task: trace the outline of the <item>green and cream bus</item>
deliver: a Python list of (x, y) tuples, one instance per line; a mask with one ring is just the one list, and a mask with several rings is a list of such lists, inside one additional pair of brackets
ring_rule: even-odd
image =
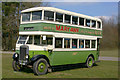
[(34, 73), (38, 75), (44, 74), (48, 72), (48, 71), (52, 66), (63, 65), (71, 64), (84, 63), (88, 68), (92, 67), (95, 62), (98, 61), (99, 55), (99, 50), (100, 38), (102, 38), (102, 22), (100, 19), (93, 17), (77, 13), (59, 9), (51, 7), (33, 7), (35, 8), (31, 8), (21, 11), (21, 17), (19, 31), (19, 37), (16, 44), (16, 51), (14, 55), (13, 56), (13, 68), (15, 71), (19, 71), (22, 67), (28, 66), (32, 66), (33, 70)]

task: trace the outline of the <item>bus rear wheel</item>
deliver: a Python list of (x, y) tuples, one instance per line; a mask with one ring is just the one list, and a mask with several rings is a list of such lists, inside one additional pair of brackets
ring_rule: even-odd
[(92, 56), (89, 56), (87, 59), (86, 63), (86, 67), (89, 68), (93, 67), (94, 61), (94, 60)]
[(48, 68), (48, 64), (46, 60), (42, 58), (38, 60), (33, 64), (33, 72), (37, 75), (42, 75), (47, 73)]

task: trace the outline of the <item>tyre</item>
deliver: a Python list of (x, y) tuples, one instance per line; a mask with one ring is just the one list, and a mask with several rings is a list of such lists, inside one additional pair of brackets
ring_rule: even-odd
[(21, 69), (20, 64), (19, 66), (18, 61), (13, 60), (12, 65), (14, 71), (20, 71)]
[(45, 59), (41, 58), (42, 59), (38, 59), (33, 65), (33, 72), (37, 75), (42, 75), (47, 73), (48, 67), (48, 63)]
[(92, 56), (89, 56), (87, 59), (86, 63), (86, 67), (89, 68), (91, 68), (93, 66), (94, 62), (94, 60)]

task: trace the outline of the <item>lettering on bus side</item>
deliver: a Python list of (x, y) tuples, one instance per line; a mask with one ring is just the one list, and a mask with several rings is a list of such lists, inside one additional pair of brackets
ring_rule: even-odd
[(79, 28), (71, 28), (66, 26), (62, 26), (58, 25), (60, 26), (56, 25), (56, 30), (59, 31), (65, 31), (70, 32), (68, 31), (73, 32), (79, 32)]
[(59, 25), (55, 25), (54, 27), (50, 26), (45, 26), (44, 25), (43, 30), (51, 31), (55, 31), (68, 32), (80, 34), (95, 35), (102, 35), (102, 32), (100, 31), (87, 29), (75, 28), (67, 26)]

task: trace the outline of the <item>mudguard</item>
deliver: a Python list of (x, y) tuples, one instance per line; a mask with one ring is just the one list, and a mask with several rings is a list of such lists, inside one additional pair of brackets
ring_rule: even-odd
[(38, 59), (43, 58), (47, 60), (49, 64), (49, 59), (44, 55), (36, 55), (34, 56), (30, 59), (31, 63), (32, 63), (38, 60)]

